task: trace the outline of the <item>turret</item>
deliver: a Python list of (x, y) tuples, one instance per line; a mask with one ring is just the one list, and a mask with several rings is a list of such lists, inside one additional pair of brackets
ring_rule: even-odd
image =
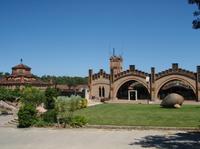
[(110, 72), (112, 70), (113, 75), (117, 74), (121, 72), (122, 72), (122, 66), (123, 60), (121, 56), (116, 56), (115, 53), (115, 49), (113, 49), (113, 54), (110, 58)]

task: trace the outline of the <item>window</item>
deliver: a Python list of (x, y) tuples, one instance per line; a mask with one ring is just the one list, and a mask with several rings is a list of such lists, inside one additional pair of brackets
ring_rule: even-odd
[(102, 91), (102, 96), (105, 97), (105, 88), (103, 86)]
[(99, 87), (99, 97), (103, 96), (102, 95), (101, 91), (101, 87)]

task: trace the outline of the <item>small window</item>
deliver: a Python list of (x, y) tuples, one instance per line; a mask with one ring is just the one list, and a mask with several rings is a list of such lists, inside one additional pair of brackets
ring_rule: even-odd
[(99, 97), (103, 96), (102, 95), (101, 91), (101, 87), (99, 87)]
[(103, 86), (102, 91), (102, 96), (105, 97), (105, 88)]

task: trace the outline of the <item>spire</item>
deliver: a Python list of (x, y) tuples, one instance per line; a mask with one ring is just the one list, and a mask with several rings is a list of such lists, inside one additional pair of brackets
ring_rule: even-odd
[(23, 63), (23, 59), (21, 57), (20, 61), (21, 65)]

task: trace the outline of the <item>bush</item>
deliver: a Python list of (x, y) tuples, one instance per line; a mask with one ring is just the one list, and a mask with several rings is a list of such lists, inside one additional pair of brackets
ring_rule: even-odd
[(20, 97), (20, 91), (17, 89), (13, 90), (2, 87), (0, 87), (0, 100), (13, 102), (14, 101), (18, 98)]
[(43, 120), (44, 119), (40, 119), (36, 121), (35, 120), (34, 126), (37, 127), (46, 127), (53, 126), (53, 124), (51, 123), (49, 123)]
[(47, 88), (45, 92), (45, 98), (46, 96), (45, 104), (45, 108), (48, 109), (54, 109), (55, 105), (55, 99), (54, 98), (58, 97), (59, 93), (58, 92), (55, 88)]
[[(75, 111), (81, 108), (87, 107), (87, 100), (82, 98), (79, 96), (73, 96), (69, 97), (59, 97), (55, 98), (55, 107), (57, 114), (57, 120), (58, 124), (64, 123), (64, 128), (67, 125), (72, 125), (72, 127), (76, 126), (76, 125), (80, 127), (83, 125), (86, 120), (84, 118), (78, 117), (74, 120), (74, 116), (73, 116)], [(80, 123), (80, 126), (79, 125)]]
[(57, 114), (55, 110), (49, 110), (42, 115), (44, 116), (42, 116), (44, 121), (50, 123), (54, 123), (58, 120), (56, 120), (57, 118)]
[(88, 100), (86, 99), (82, 99), (82, 108), (87, 108), (88, 104)]
[(83, 99), (79, 100), (79, 109), (86, 108), (88, 103), (87, 99)]
[(73, 117), (69, 119), (68, 118), (67, 124), (71, 126), (72, 127), (77, 127), (75, 128), (79, 127), (82, 127), (87, 124), (87, 119), (85, 117), (81, 116), (75, 116)]
[(22, 97), (21, 99), (22, 103), (27, 104), (39, 105), (44, 102), (45, 98), (45, 96), (44, 92), (36, 88), (28, 87), (27, 87), (23, 89), (21, 96)]
[(34, 105), (30, 104), (26, 104), (22, 107), (21, 107), (18, 113), (18, 117), (19, 123), (18, 127), (20, 128), (24, 128), (32, 126), (36, 120), (36, 116), (37, 112), (36, 111), (36, 107)]

